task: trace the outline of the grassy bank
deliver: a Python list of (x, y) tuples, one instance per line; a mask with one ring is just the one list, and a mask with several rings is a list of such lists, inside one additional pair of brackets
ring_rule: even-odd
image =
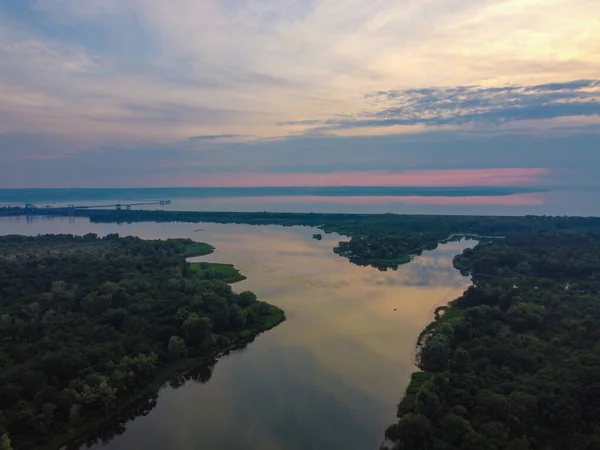
[(186, 258), (196, 257), (200, 256), (204, 256), (214, 252), (215, 248), (207, 243), (199, 242), (195, 242), (192, 244), (186, 245), (182, 256)]
[[(237, 270), (232, 264), (201, 262), (191, 262), (190, 266), (195, 276), (204, 279), (215, 279), (230, 284), (245, 280), (247, 278)], [(213, 253), (215, 248), (208, 244), (200, 242), (195, 242), (192, 244), (186, 245), (184, 250), (182, 256), (186, 258), (190, 258), (204, 256)]]
[(230, 284), (245, 280), (247, 278), (239, 272), (233, 265), (218, 263), (198, 262), (194, 262), (189, 265), (196, 275), (203, 279), (216, 279)]

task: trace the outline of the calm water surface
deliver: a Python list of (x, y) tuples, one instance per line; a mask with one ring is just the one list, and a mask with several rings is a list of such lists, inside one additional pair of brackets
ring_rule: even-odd
[[(124, 189), (60, 190), (47, 189), (37, 190), (12, 190), (0, 189), (0, 206), (31, 203), (42, 208), (46, 206), (63, 207), (69, 204), (95, 206), (134, 203), (136, 209), (159, 209), (175, 211), (250, 211), (291, 212), (433, 214), (494, 215), (578, 215), (589, 216), (600, 215), (600, 204), (597, 200), (600, 189), (595, 187), (530, 191), (511, 193), (511, 187), (471, 188), (465, 187), (445, 188), (393, 187), (326, 187), (322, 188), (260, 188), (218, 189), (205, 190), (160, 188), (152, 189)], [(169, 205), (138, 204), (168, 199), (173, 200)], [(336, 195), (331, 195), (331, 189), (336, 191)], [(499, 194), (504, 190), (506, 195)]]
[(321, 242), (312, 239), (314, 228), (292, 227), (173, 223), (91, 224), (85, 219), (23, 219), (0, 219), (0, 234), (80, 233), (93, 232), (103, 234), (115, 232), (147, 238), (187, 237), (208, 242), (216, 247), (216, 252), (200, 260), (232, 263), (249, 278), (232, 286), (236, 291), (252, 290), (262, 299), (283, 308), (289, 320), (261, 335), (245, 349), (223, 357), (214, 368), (211, 377), (187, 381), (177, 388), (166, 384), (159, 393), (156, 405), (148, 414), (127, 422), (122, 434), (91, 447), (95, 450), (164, 449), (196, 450), (205, 449), (315, 449), (377, 449), (387, 425), (393, 421), (397, 402), (401, 398), (414, 367), (414, 347), (417, 336), (431, 319), (434, 308), (458, 296), (470, 283), (452, 267), (452, 257), (475, 242), (465, 241), (443, 245), (395, 271), (381, 272), (375, 269), (356, 266), (332, 253), (333, 246), (345, 237), (326, 234)]

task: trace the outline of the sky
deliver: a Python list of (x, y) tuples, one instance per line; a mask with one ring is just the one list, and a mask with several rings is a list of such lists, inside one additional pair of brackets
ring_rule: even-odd
[(0, 0), (0, 188), (53, 187), (242, 186), (489, 186), (600, 187), (600, 2), (594, 0), (111, 0)]

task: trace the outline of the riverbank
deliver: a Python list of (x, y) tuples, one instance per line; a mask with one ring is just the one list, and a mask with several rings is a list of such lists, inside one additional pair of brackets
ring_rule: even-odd
[(600, 302), (600, 282), (596, 274), (600, 263), (600, 229), (558, 231), (509, 237), (465, 250), (454, 259), (454, 266), (472, 277), (473, 285), (447, 307), (436, 310), (436, 319), (422, 332), (417, 345), (417, 361), (420, 372), (413, 373), (404, 397), (398, 405), (398, 421), (387, 428), (385, 435), (395, 449), (417, 450), (500, 449), (553, 450), (594, 448), (600, 440), (597, 411), (600, 406), (600, 397), (595, 395), (600, 369), (597, 347), (600, 337), (600, 317), (597, 313)]
[(161, 370), (150, 384), (134, 394), (129, 398), (115, 411), (105, 418), (95, 420), (70, 431), (70, 432), (57, 437), (46, 444), (38, 447), (38, 450), (53, 450), (76, 447), (95, 437), (109, 424), (132, 408), (137, 404), (154, 395), (168, 382), (191, 371), (204, 366), (216, 364), (220, 358), (254, 341), (260, 334), (271, 329), (285, 321), (285, 313), (277, 307), (278, 311), (269, 317), (265, 326), (220, 348), (216, 348), (210, 355), (199, 357), (186, 358), (182, 360), (176, 361)]
[(319, 229), (326, 233), (336, 233), (350, 237), (349, 241), (339, 242), (333, 251), (359, 265), (370, 266), (383, 270), (396, 269), (424, 251), (435, 249), (439, 243), (450, 241), (461, 236), (477, 238), (483, 240), (491, 240), (530, 233), (539, 233), (564, 229), (591, 229), (600, 226), (600, 218), (588, 217), (508, 216), (364, 214), (244, 212), (180, 211), (148, 210), (123, 210), (60, 208), (12, 208), (0, 210), (0, 216), (14, 216), (25, 215), (47, 217), (85, 217), (94, 223), (178, 222), (201, 223), (228, 223), (256, 225), (305, 226)]
[[(429, 321), (431, 310), (460, 294), (469, 282), (450, 266), (453, 255), (474, 243), (456, 242), (441, 246), (395, 271), (380, 272), (369, 267), (359, 267), (333, 255), (331, 249), (343, 236), (323, 234), (323, 242), (313, 240), (314, 230), (301, 227), (262, 226), (173, 223), (138, 223), (127, 225), (89, 223), (86, 219), (62, 220), (2, 220), (6, 234), (22, 232), (34, 235), (49, 233), (136, 234), (147, 239), (165, 239), (172, 235), (200, 239), (194, 229), (203, 228), (202, 239), (217, 248), (211, 256), (188, 261), (231, 262), (249, 277), (235, 291), (251, 290), (261, 299), (283, 308), (288, 318), (286, 323), (263, 335), (245, 349), (221, 359), (212, 372), (209, 367), (179, 377), (123, 416), (100, 430), (97, 443), (92, 445), (93, 450), (122, 450), (132, 448), (168, 448), (191, 450), (198, 448), (235, 448), (242, 438), (251, 449), (310, 448), (317, 450), (341, 447), (354, 450), (376, 447), (413, 370), (414, 340)], [(342, 436), (330, 433), (331, 429), (348, 425), (348, 432)], [(229, 432), (232, 423), (238, 424), (234, 435)]]
[[(245, 330), (241, 336), (228, 343), (214, 349), (210, 354), (202, 356), (185, 358), (174, 362), (163, 368), (149, 384), (138, 392), (134, 393), (115, 411), (105, 418), (98, 419), (73, 430), (66, 434), (57, 437), (46, 445), (40, 447), (39, 450), (54, 450), (83, 444), (88, 440), (101, 432), (109, 424), (117, 419), (136, 405), (153, 396), (168, 382), (189, 372), (204, 366), (216, 364), (220, 358), (254, 341), (260, 334), (271, 329), (285, 321), (284, 311), (270, 304), (273, 314), (264, 318), (264, 325), (254, 330)], [(190, 266), (196, 275), (201, 279), (217, 279), (229, 284), (233, 284), (246, 279), (234, 266), (229, 264), (202, 262), (191, 262)], [(187, 259), (210, 255), (216, 248), (203, 242), (195, 242), (186, 246), (180, 255)]]
[(162, 239), (146, 240), (109, 232), (102, 238), (93, 232), (82, 235), (66, 234), (12, 235), (0, 236), (0, 360), (5, 362), (0, 380), (2, 399), (1, 435), (6, 431), (16, 449), (54, 449), (78, 440), (84, 440), (103, 425), (159, 389), (170, 378), (194, 367), (212, 362), (223, 355), (252, 341), (260, 334), (285, 320), (284, 311), (261, 301), (250, 290), (235, 294), (228, 283), (245, 279), (233, 265), (203, 262), (190, 264), (185, 258), (208, 255), (214, 251), (214, 246), (188, 239)]

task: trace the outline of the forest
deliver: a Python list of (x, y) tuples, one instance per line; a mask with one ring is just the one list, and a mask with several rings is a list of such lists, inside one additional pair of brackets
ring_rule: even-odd
[(518, 235), (489, 243), (482, 243), (455, 257), (455, 266), (473, 279), (473, 285), (458, 299), (436, 311), (436, 320), (421, 334), (416, 361), (421, 371), (414, 374), (405, 396), (398, 406), (398, 421), (386, 429), (387, 448), (407, 450), (565, 450), (600, 450), (600, 229), (584, 230), (558, 230)]
[[(527, 216), (517, 217), (252, 213), (75, 210), (71, 213), (98, 222), (172, 221), (314, 226), (326, 233), (334, 232), (351, 237), (333, 250), (355, 264), (375, 266), (381, 270), (395, 269), (423, 251), (436, 248), (439, 243), (469, 235), (480, 242), (456, 257), (453, 265), (474, 282), (460, 298), (435, 311), (435, 320), (420, 335), (417, 350), (418, 367), (397, 410), (398, 420), (387, 428), (383, 448), (409, 450), (600, 450), (600, 253), (600, 218)], [(182, 244), (165, 268), (160, 269), (162, 284), (178, 279), (182, 297), (190, 302), (184, 322), (174, 309), (175, 319), (166, 324), (146, 310), (148, 325), (134, 325), (141, 316), (136, 308), (134, 317), (120, 323), (123, 308), (118, 302), (106, 312), (84, 301), (93, 290), (93, 305), (101, 305), (105, 292), (97, 287), (108, 280), (95, 269), (91, 274), (75, 263), (82, 285), (93, 283), (85, 278), (95, 273), (96, 287), (84, 292), (76, 312), (99, 326), (98, 335), (106, 332), (101, 320), (112, 321), (118, 333), (123, 322), (135, 330), (154, 330), (158, 349), (140, 345), (134, 352), (123, 342), (116, 354), (130, 356), (155, 354), (159, 364), (167, 364), (182, 347), (189, 354), (202, 348), (189, 342), (185, 325), (192, 313), (211, 322), (212, 340), (228, 339), (235, 321), (231, 313), (219, 315), (222, 310), (209, 307), (211, 295), (202, 292), (202, 307), (193, 307), (195, 295), (186, 292), (190, 276), (201, 289), (212, 290), (237, 312), (234, 302), (247, 313), (247, 325), (261, 314), (253, 295), (251, 308), (228, 289), (225, 294), (210, 285), (229, 289), (217, 279), (231, 279), (231, 267), (189, 266), (177, 257), (187, 244)], [(64, 429), (69, 428), (70, 414), (60, 400), (32, 394), (40, 388), (57, 396), (66, 389), (77, 401), (75, 420), (84, 410), (101, 417), (105, 405), (97, 399), (95, 409), (84, 403), (84, 391), (106, 396), (97, 378), (86, 379), (92, 373), (107, 377), (105, 386), (117, 387), (123, 362), (116, 359), (112, 366), (95, 365), (93, 361), (113, 351), (108, 342), (89, 357), (87, 348), (76, 354), (90, 367), (73, 375), (77, 381), (71, 386), (57, 385), (51, 364), (46, 380), (38, 386), (24, 363), (32, 347), (20, 342), (16, 344), (5, 339), (0, 356), (21, 370), (14, 378), (0, 377), (1, 403), (11, 402), (10, 417), (25, 417), (28, 429), (48, 430), (47, 415), (61, 418)], [(0, 323), (23, 326), (30, 317), (66, 317), (59, 305), (36, 314), (48, 298), (69, 304), (69, 283), (78, 283), (66, 273), (52, 276), (32, 275), (32, 280), (45, 279), (45, 286), (29, 294), (27, 282), (13, 288), (15, 293), (4, 291)], [(148, 297), (163, 299), (170, 291), (153, 284), (149, 291), (130, 290), (131, 282), (120, 283), (137, 308)], [(17, 250), (9, 259), (35, 268), (37, 259)], [(11, 430), (5, 413), (0, 422), (0, 428), (24, 437), (24, 430)], [(147, 275), (142, 263), (130, 277), (138, 278)], [(60, 371), (70, 367), (70, 356), (63, 355)], [(139, 332), (127, 327), (129, 340), (139, 339)], [(46, 345), (40, 334), (35, 335), (36, 325), (26, 330)], [(227, 328), (223, 328), (222, 317), (228, 317)], [(11, 304), (12, 298), (28, 299)], [(69, 252), (62, 257), (74, 257), (77, 253)], [(38, 367), (46, 370), (43, 358)]]
[(306, 226), (316, 227), (327, 233), (336, 233), (350, 237), (348, 241), (341, 241), (333, 251), (357, 265), (377, 267), (381, 270), (396, 269), (401, 265), (409, 262), (412, 256), (420, 255), (423, 251), (435, 249), (440, 242), (463, 236), (471, 236), (479, 238), (502, 237), (567, 229), (576, 230), (600, 228), (600, 218), (586, 217), (514, 216), (403, 215), (395, 214), (282, 213), (262, 212), (219, 212), (144, 210), (61, 209), (34, 209), (26, 211), (21, 208), (0, 210), (0, 215), (19, 215), (23, 214), (49, 216), (56, 215), (67, 215), (79, 217), (88, 217), (93, 222), (131, 223), (148, 221), (159, 222), (192, 222), (233, 223), (257, 225)]
[(106, 420), (142, 394), (148, 394), (147, 387), (175, 366), (212, 360), (214, 356), (251, 340), (260, 332), (273, 327), (284, 319), (283, 311), (259, 300), (249, 291), (235, 294), (228, 283), (244, 278), (230, 265), (186, 262), (186, 257), (211, 253), (211, 246), (186, 239), (148, 240), (111, 234), (101, 238), (92, 233), (83, 235), (0, 236), (0, 448), (21, 450), (59, 447), (86, 431), (94, 422)]

